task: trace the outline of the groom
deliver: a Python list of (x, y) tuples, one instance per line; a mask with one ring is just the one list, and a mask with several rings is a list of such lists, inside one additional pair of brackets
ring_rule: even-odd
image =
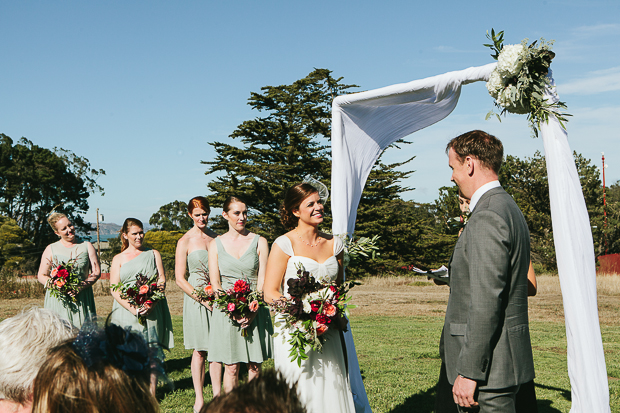
[(453, 398), (461, 411), (479, 406), (481, 412), (514, 412), (514, 398), (520, 385), (535, 378), (528, 324), (527, 289), (527, 275), (530, 257), (530, 244), (528, 227), (521, 212), (511, 196), (502, 189), (498, 180), (498, 174), (503, 158), (503, 145), (497, 138), (482, 131), (475, 130), (454, 138), (446, 145), (453, 181), (457, 184), (464, 197), (471, 199), (469, 220), (457, 242), (449, 264), (450, 293), (442, 336), (441, 357), (445, 362), (448, 380), (453, 386)]

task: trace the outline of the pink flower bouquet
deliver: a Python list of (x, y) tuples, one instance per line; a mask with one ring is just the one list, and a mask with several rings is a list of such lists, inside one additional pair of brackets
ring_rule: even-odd
[(321, 352), (323, 344), (326, 340), (325, 333), (330, 329), (346, 331), (348, 322), (346, 318), (348, 314), (347, 304), (350, 300), (347, 292), (357, 283), (351, 282), (339, 286), (334, 283), (322, 283), (317, 281), (302, 265), (298, 270), (298, 277), (287, 280), (289, 298), (273, 301), (272, 308), (281, 318), (275, 322), (275, 326), (283, 326), (285, 331), (290, 335), (289, 343), (291, 347), (290, 357), (300, 365), (302, 361), (308, 358), (307, 352), (312, 351)]
[[(237, 280), (233, 286), (225, 291), (220, 291), (218, 297), (214, 300), (219, 309), (228, 315), (235, 322), (240, 318), (247, 317), (257, 312), (260, 307), (265, 305), (263, 298), (263, 293), (258, 291), (252, 291), (247, 281), (243, 280)], [(241, 330), (243, 337), (247, 336), (247, 331), (245, 328)]]

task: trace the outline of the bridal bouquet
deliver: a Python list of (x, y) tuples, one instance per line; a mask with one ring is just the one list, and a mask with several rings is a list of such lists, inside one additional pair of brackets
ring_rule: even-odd
[(203, 263), (201, 267), (198, 271), (201, 276), (200, 278), (201, 284), (197, 286), (194, 290), (194, 294), (200, 302), (205, 302), (212, 305), (215, 300), (215, 296), (212, 287), (208, 270)]
[[(132, 284), (124, 284), (121, 282), (111, 285), (111, 288), (115, 291), (119, 291), (122, 299), (127, 300), (132, 307), (137, 308), (150, 308), (158, 301), (165, 298), (165, 294), (157, 285), (158, 274), (154, 274), (151, 278), (138, 272), (136, 275), (136, 281)], [(141, 325), (145, 325), (145, 318), (141, 315), (137, 315), (138, 321)]]
[(528, 38), (516, 45), (503, 45), (503, 31), (496, 34), (492, 28), (490, 36), (487, 31), (487, 37), (494, 44), (483, 44), (494, 52), (491, 56), (499, 62), (491, 74), (487, 83), (487, 88), (490, 94), (495, 100), (494, 104), (501, 110), (500, 115), (491, 111), (486, 115), (487, 120), (493, 113), (501, 120), (500, 116), (506, 113), (527, 114), (529, 125), (537, 137), (541, 122), (547, 122), (550, 114), (554, 114), (563, 127), (569, 115), (558, 111), (567, 108), (565, 103), (559, 102), (552, 103), (544, 99), (544, 91), (550, 84), (548, 73), (551, 62), (556, 54), (550, 50), (553, 42), (547, 42), (541, 38), (539, 45), (536, 40), (528, 46)]
[(79, 285), (81, 282), (77, 260), (78, 257), (70, 259), (65, 263), (61, 263), (55, 260), (50, 262), (52, 266), (52, 269), (50, 273), (50, 279), (47, 283), (46, 287), (50, 290), (50, 295), (61, 300), (75, 302), (77, 301), (77, 295), (80, 290)]
[(348, 310), (346, 305), (350, 299), (347, 292), (356, 284), (352, 282), (339, 286), (334, 283), (322, 283), (318, 281), (301, 265), (297, 271), (298, 277), (287, 280), (289, 298), (277, 300), (271, 305), (273, 310), (283, 317), (283, 321), (276, 321), (275, 326), (283, 326), (291, 337), (288, 341), (291, 347), (290, 355), (291, 361), (296, 361), (300, 367), (302, 361), (308, 358), (307, 352), (312, 351), (322, 352), (323, 343), (326, 339), (324, 335), (330, 328), (339, 330), (346, 331)]
[[(225, 291), (220, 291), (218, 297), (214, 300), (217, 306), (234, 321), (240, 318), (249, 316), (253, 313), (256, 313), (260, 307), (265, 305), (263, 298), (263, 293), (259, 291), (252, 291), (248, 282), (244, 280), (237, 280), (232, 287)], [(241, 333), (245, 338), (247, 335), (247, 329), (243, 328)]]
[(466, 212), (462, 213), (460, 216), (448, 218), (447, 223), (451, 226), (456, 229), (460, 229), (464, 228), (468, 221), (469, 217), (471, 214), (470, 210)]

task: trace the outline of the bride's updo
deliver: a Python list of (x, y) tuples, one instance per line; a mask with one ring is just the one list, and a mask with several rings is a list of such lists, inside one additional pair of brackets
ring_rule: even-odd
[(311, 185), (306, 183), (301, 183), (293, 186), (287, 190), (285, 197), (280, 209), (281, 222), (286, 229), (294, 229), (298, 224), (299, 218), (293, 214), (293, 210), (298, 210), (303, 200), (305, 199), (314, 193), (318, 193), (317, 189)]

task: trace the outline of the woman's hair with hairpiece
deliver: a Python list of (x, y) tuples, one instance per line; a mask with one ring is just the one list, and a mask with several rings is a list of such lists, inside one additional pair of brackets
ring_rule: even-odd
[(199, 208), (203, 210), (208, 213), (210, 212), (210, 207), (209, 202), (205, 197), (201, 196), (196, 196), (189, 201), (187, 205), (187, 209), (189, 214), (192, 214), (193, 210), (197, 208)]
[(289, 188), (286, 193), (285, 198), (280, 208), (280, 215), (283, 226), (287, 229), (294, 229), (298, 224), (299, 217), (294, 216), (293, 211), (298, 210), (303, 200), (315, 193), (319, 192), (315, 187), (307, 183), (300, 183)]
[(230, 195), (232, 196), (227, 197), (223, 205), (223, 212), (228, 212), (232, 203), (238, 202), (242, 203), (247, 206), (247, 204), (244, 199), (238, 196)]
[(152, 364), (147, 344), (139, 333), (108, 322), (104, 327), (98, 327), (94, 324), (83, 329), (75, 340), (66, 341), (51, 351), (39, 371), (34, 384), (33, 413), (63, 412), (72, 413), (152, 413), (159, 412), (158, 402), (151, 393), (149, 387), (149, 377)]
[(36, 307), (29, 307), (13, 317), (6, 319), (0, 323), (0, 348), (3, 354), (0, 358), (0, 399), (6, 399), (23, 405), (32, 398), (32, 385), (39, 369), (43, 363), (48, 351), (62, 342), (74, 336), (76, 332), (69, 322), (61, 318), (53, 312), (47, 309)]
[(49, 224), (55, 233), (59, 230), (56, 228), (56, 224), (60, 219), (65, 218), (69, 219), (68, 218), (65, 214), (56, 212), (52, 212), (48, 217), (47, 220)]
[(139, 219), (133, 218), (127, 218), (124, 222), (122, 226), (120, 231), (121, 243), (122, 243), (121, 248), (121, 252), (128, 248), (129, 243), (127, 239), (122, 236), (123, 234), (127, 234), (131, 226), (136, 226), (142, 229), (144, 228), (143, 224)]

